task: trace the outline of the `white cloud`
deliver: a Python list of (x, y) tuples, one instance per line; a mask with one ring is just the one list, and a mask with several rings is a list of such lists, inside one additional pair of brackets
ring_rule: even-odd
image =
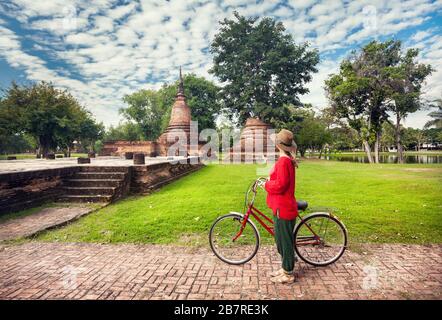
[(318, 67), (318, 73), (314, 74), (312, 81), (308, 85), (310, 92), (302, 97), (301, 101), (305, 103), (310, 103), (317, 107), (322, 108), (328, 105), (328, 102), (325, 93), (324, 86), (324, 82), (330, 74), (337, 73), (339, 70), (339, 61), (342, 59), (337, 59), (335, 60), (325, 60), (320, 63)]
[[(330, 53), (340, 49), (345, 51), (353, 46), (383, 35), (392, 35), (411, 26), (421, 25), (429, 13), (441, 8), (442, 4), (428, 0), (392, 0), (387, 3), (380, 0), (345, 1), (293, 0), (283, 3), (273, 0), (258, 1), (252, 0), (228, 0), (217, 2), (206, 1), (158, 0), (143, 0), (121, 4), (118, 0), (58, 0), (46, 1), (24, 0), (10, 0), (7, 4), (1, 3), (0, 7), (8, 18), (17, 20), (35, 43), (33, 48), (43, 48), (53, 57), (68, 65), (69, 69), (61, 72), (38, 54), (22, 46), (22, 37), (7, 28), (4, 19), (0, 21), (0, 58), (4, 58), (11, 66), (23, 69), (28, 80), (51, 80), (56, 84), (72, 91), (99, 119), (109, 124), (119, 122), (118, 108), (123, 106), (121, 99), (123, 95), (142, 88), (157, 88), (165, 81), (175, 81), (178, 68), (181, 64), (186, 72), (192, 72), (213, 79), (208, 73), (212, 58), (207, 49), (219, 26), (218, 21), (232, 16), (234, 9), (247, 16), (272, 16), (283, 22), (289, 32), (293, 34), (297, 42), (309, 40), (326, 58), (319, 66), (319, 71), (308, 86), (311, 92), (301, 99), (321, 107), (327, 104), (323, 89), (323, 82), (329, 73), (337, 71), (340, 59), (330, 59)], [(442, 80), (441, 51), (437, 30), (429, 29), (414, 34), (411, 40), (413, 46), (422, 48), (422, 59), (440, 67), (429, 80), (426, 89), (428, 96), (440, 92)], [(75, 72), (80, 80), (68, 78), (69, 71)]]

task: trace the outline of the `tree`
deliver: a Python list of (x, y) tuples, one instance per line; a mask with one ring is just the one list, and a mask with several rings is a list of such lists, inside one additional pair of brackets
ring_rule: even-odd
[(328, 130), (325, 122), (320, 117), (316, 117), (314, 111), (307, 108), (293, 108), (289, 108), (292, 112), (291, 121), (286, 124), (295, 134), (295, 140), (298, 150), (303, 158), (304, 157), (307, 149), (319, 151), (321, 156), (325, 145), (331, 142), (331, 135)]
[(429, 121), (425, 124), (425, 128), (430, 128), (434, 126), (434, 127), (438, 129), (442, 128), (442, 99), (438, 99), (434, 101), (437, 104), (435, 105), (431, 105), (436, 108), (436, 110), (429, 113), (428, 115), (433, 119)]
[(0, 135), (0, 153), (5, 154), (11, 154), (29, 152), (34, 152), (37, 145), (34, 138), (26, 134), (14, 133), (16, 134), (10, 134)]
[(396, 147), (397, 145), (398, 163), (404, 163), (403, 149), (401, 141), (401, 128), (400, 124), (401, 120), (406, 118), (408, 114), (415, 112), (422, 108), (422, 104), (420, 100), (422, 84), (427, 76), (430, 75), (433, 70), (431, 66), (432, 65), (418, 64), (415, 60), (418, 55), (419, 50), (415, 49), (408, 49), (405, 54), (400, 57), (400, 61), (397, 66), (394, 66), (386, 70), (389, 83), (389, 95), (393, 102), (388, 105), (390, 110), (394, 113), (396, 118), (395, 133)]
[(361, 145), (361, 142), (356, 131), (347, 125), (343, 124), (345, 125), (340, 126), (336, 126), (329, 129), (330, 134), (331, 138), (330, 144), (331, 150), (343, 151), (348, 150), (353, 150), (357, 147)]
[(144, 137), (144, 133), (141, 131), (140, 126), (134, 123), (130, 122), (124, 122), (115, 127), (110, 125), (109, 129), (105, 133), (103, 139), (105, 141), (123, 140), (130, 141), (136, 141), (140, 140)]
[(213, 67), (209, 72), (213, 73), (224, 85), (221, 90), (229, 116), (233, 118), (238, 117), (241, 124), (248, 118), (254, 116), (258, 116), (264, 121), (278, 127), (280, 122), (285, 122), (290, 115), (289, 110), (284, 105), (301, 105), (298, 96), (310, 92), (305, 86), (312, 78), (312, 73), (317, 71), (316, 66), (320, 60), (317, 50), (310, 50), (307, 43), (297, 45), (294, 41), (292, 35), (285, 32), (285, 28), (283, 24), (270, 18), (257, 19), (244, 17), (235, 12), (233, 20), (225, 19), (221, 22), (220, 30), (215, 36), (210, 49), (213, 56)]
[(151, 90), (143, 90), (145, 89), (124, 96), (123, 101), (129, 105), (127, 108), (120, 109), (120, 112), (128, 121), (133, 122), (138, 125), (142, 134), (142, 140), (155, 140), (160, 135), (162, 127), (161, 126), (163, 116), (165, 112), (165, 108), (157, 91)]
[(381, 148), (381, 151), (387, 151), (387, 153), (390, 149), (390, 147), (395, 145), (395, 126), (389, 121), (385, 121), (382, 125), (382, 132), (380, 144)]
[(404, 147), (408, 149), (413, 149), (419, 152), (423, 143), (428, 142), (429, 138), (426, 133), (425, 130), (410, 128), (404, 128), (403, 131), (402, 135), (403, 137)]
[[(360, 133), (369, 161), (372, 162), (370, 142), (374, 142), (375, 163), (379, 163), (379, 147), (381, 139), (382, 125), (388, 118), (387, 110), (395, 110), (400, 117), (412, 112), (420, 92), (420, 85), (428, 73), (430, 66), (418, 65), (414, 60), (417, 54), (415, 49), (408, 50), (406, 54), (402, 55), (400, 41), (388, 40), (384, 42), (371, 41), (358, 52), (354, 52), (341, 63), (339, 74), (333, 75), (326, 80), (326, 87), (330, 101), (340, 117), (347, 118), (350, 125)], [(414, 90), (409, 90), (410, 94), (404, 95), (407, 85)]]
[(437, 145), (438, 144), (442, 144), (442, 128), (424, 128), (423, 132), (424, 132), (426, 138), (426, 142), (428, 143)]
[[(192, 121), (198, 121), (198, 130), (199, 132), (207, 128), (216, 129), (216, 119), (222, 108), (222, 103), (219, 96), (220, 88), (213, 82), (208, 80), (203, 77), (199, 77), (194, 74), (185, 74), (183, 78), (186, 101), (191, 111)], [(178, 80), (174, 84), (166, 84), (160, 89), (158, 93), (165, 109), (163, 122), (163, 128), (165, 128), (169, 121), (171, 112), (170, 112), (174, 102), (178, 87)]]
[(357, 136), (357, 132), (353, 128), (349, 127), (347, 123), (341, 119), (336, 117), (333, 107), (327, 107), (321, 109), (319, 117), (321, 121), (326, 127), (330, 135), (329, 150), (352, 150), (361, 144), (361, 143)]
[(7, 126), (7, 130), (10, 134), (15, 133), (26, 133), (34, 137), (38, 144), (40, 153), (46, 156), (50, 150), (54, 150), (59, 146), (70, 146), (74, 140), (79, 138), (81, 133), (80, 125), (83, 120), (88, 118), (92, 119), (90, 115), (78, 102), (72, 95), (65, 90), (56, 89), (51, 83), (43, 82), (20, 86), (13, 82), (10, 88), (6, 90), (4, 99), (2, 103), (2, 112), (0, 112), (0, 123), (9, 122)]
[(87, 147), (90, 152), (95, 151), (95, 142), (103, 138), (105, 133), (105, 128), (103, 123), (97, 123), (90, 117), (85, 117), (85, 119), (80, 122), (80, 130), (79, 139), (83, 147)]
[(354, 129), (358, 134), (361, 140), (367, 155), (369, 162), (372, 163), (373, 159), (371, 153), (370, 143), (373, 139), (372, 131), (370, 125), (370, 94), (368, 88), (368, 81), (364, 78), (358, 77), (352, 65), (351, 61), (345, 60), (341, 63), (339, 74), (332, 75), (325, 81), (327, 95), (331, 105), (332, 111), (338, 119), (345, 119), (350, 127)]

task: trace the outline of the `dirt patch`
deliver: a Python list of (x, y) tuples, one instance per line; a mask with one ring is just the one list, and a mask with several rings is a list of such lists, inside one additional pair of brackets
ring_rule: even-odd
[(405, 168), (402, 170), (406, 171), (415, 172), (442, 172), (442, 169), (440, 168)]
[(201, 234), (195, 233), (185, 233), (181, 235), (176, 244), (179, 245), (189, 246), (189, 245), (197, 247), (199, 247), (207, 245), (208, 241), (207, 236)]

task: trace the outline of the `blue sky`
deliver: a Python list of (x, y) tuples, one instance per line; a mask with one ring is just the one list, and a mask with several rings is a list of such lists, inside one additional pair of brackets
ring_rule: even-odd
[[(232, 17), (234, 9), (246, 16), (270, 16), (282, 22), (298, 43), (307, 41), (320, 52), (321, 61), (318, 72), (309, 85), (310, 93), (301, 97), (301, 101), (313, 103), (318, 109), (328, 104), (323, 89), (323, 82), (330, 73), (336, 72), (340, 62), (351, 50), (356, 49), (373, 39), (383, 40), (389, 38), (401, 39), (405, 48), (416, 47), (421, 49), (420, 61), (432, 64), (436, 70), (428, 80), (424, 88), (424, 95), (429, 99), (442, 97), (442, 0), (339, 1), (299, 0), (275, 1), (221, 0), (217, 1), (147, 0), (132, 1), (112, 0), (56, 0), (46, 1), (24, 0), (1, 0), (0, 5), (0, 87), (7, 87), (12, 80), (22, 83), (44, 80), (51, 81), (57, 86), (70, 90), (98, 119), (106, 124), (116, 124), (122, 119), (117, 110), (125, 105), (121, 100), (124, 95), (143, 88), (159, 88), (163, 82), (172, 82), (178, 77), (178, 69), (181, 64), (184, 72), (191, 72), (215, 80), (208, 72), (211, 66), (212, 58), (208, 50), (211, 40), (219, 27), (218, 21), (226, 17)], [(426, 120), (428, 111), (421, 111), (410, 116), (404, 121), (407, 126), (422, 127)]]

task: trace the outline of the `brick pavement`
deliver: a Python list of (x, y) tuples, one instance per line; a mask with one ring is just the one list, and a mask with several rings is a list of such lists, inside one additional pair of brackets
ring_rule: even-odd
[(84, 205), (75, 205), (77, 206), (63, 207), (52, 207), (44, 208), (38, 212), (24, 217), (11, 219), (4, 222), (0, 223), (0, 241), (9, 240), (30, 236), (43, 230), (60, 225), (78, 218), (94, 210), (92, 207)]
[(323, 268), (315, 268), (302, 263), (297, 264), (296, 269), (299, 279), (296, 283), (289, 285), (271, 283), (268, 274), (279, 267), (279, 258), (274, 248), (270, 246), (262, 247), (253, 261), (241, 266), (229, 266), (220, 261), (206, 248), (190, 248), (173, 246), (122, 244), (115, 245), (28, 242), (20, 245), (0, 245), (0, 299), (367, 299), (442, 299), (442, 245), (421, 246), (417, 245), (363, 245), (356, 251), (349, 251), (334, 265)]

